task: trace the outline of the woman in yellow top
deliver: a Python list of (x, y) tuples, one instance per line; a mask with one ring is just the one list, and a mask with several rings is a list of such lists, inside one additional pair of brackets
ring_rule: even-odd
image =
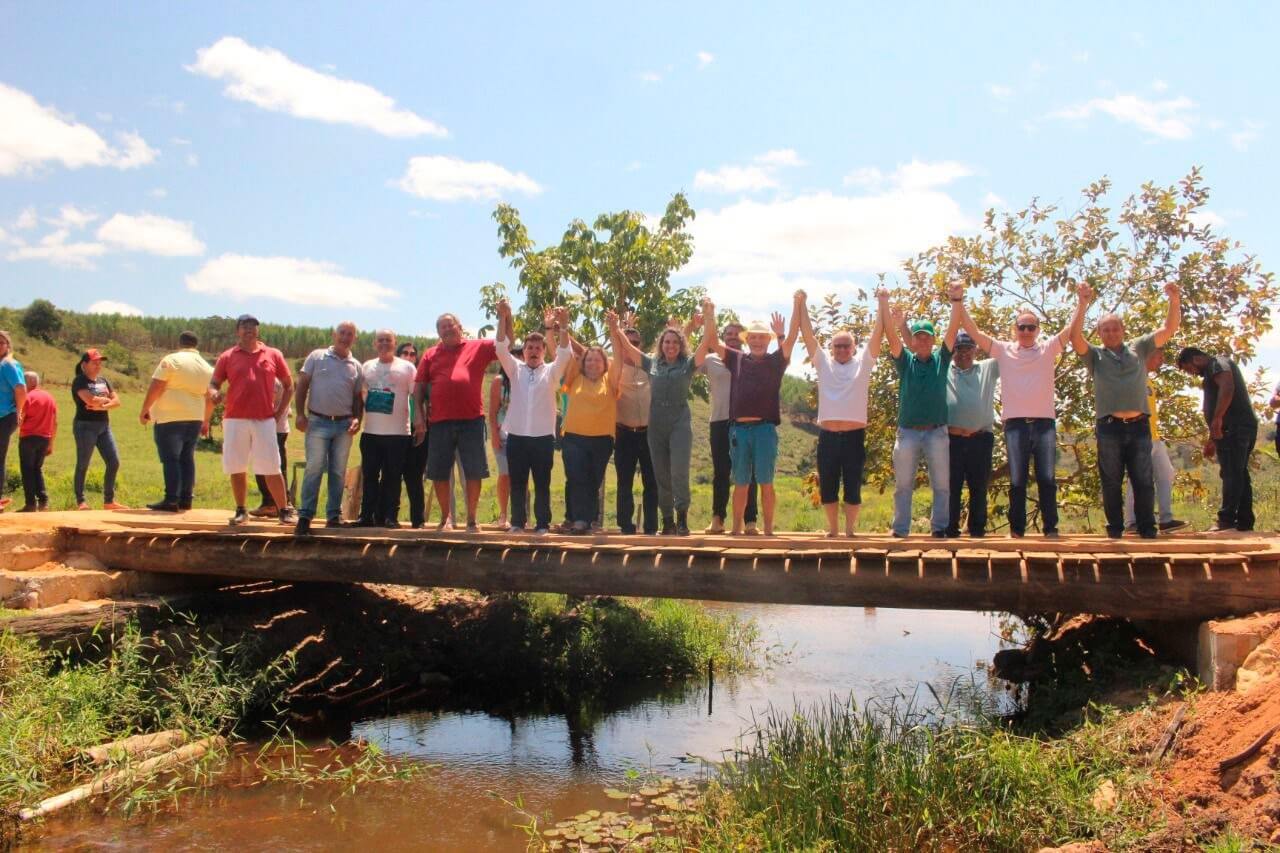
[(586, 534), (600, 515), (599, 493), (613, 449), (621, 363), (617, 358), (611, 362), (601, 347), (592, 345), (584, 350), (581, 357), (572, 361), (566, 373), (564, 386), (567, 390), (568, 406), (563, 424), (562, 459), (568, 482), (568, 516), (571, 522), (570, 533)]

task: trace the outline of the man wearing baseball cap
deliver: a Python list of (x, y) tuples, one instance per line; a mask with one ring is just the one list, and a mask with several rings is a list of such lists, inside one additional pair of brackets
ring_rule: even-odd
[(947, 394), (950, 491), (948, 537), (960, 536), (959, 524), (963, 506), (963, 490), (967, 486), (969, 493), (968, 531), (972, 538), (983, 538), (986, 532), (988, 483), (991, 473), (994, 443), (993, 427), (995, 419), (994, 396), (1000, 365), (992, 358), (976, 361), (977, 342), (963, 329), (956, 336), (952, 362), (947, 379)]
[[(281, 352), (262, 343), (258, 338), (259, 322), (253, 315), (245, 314), (236, 319), (237, 344), (223, 352), (216, 361), (211, 382), (211, 393), (216, 404), (222, 398), (221, 385), (227, 383), (223, 421), (224, 435), (222, 455), (224, 472), (230, 476), (236, 511), (230, 522), (234, 526), (250, 520), (246, 508), (248, 470), (264, 477), (282, 524), (290, 524), (293, 516), (287, 504), (276, 436), (276, 419), (288, 405), (293, 384), (292, 376)], [(284, 389), (277, 404), (275, 395), (275, 385), (278, 378)]]
[[(899, 402), (898, 427), (893, 454), (895, 479), (893, 537), (903, 538), (909, 534), (912, 520), (911, 508), (920, 456), (924, 457), (932, 492), (930, 531), (935, 538), (945, 537), (949, 522), (950, 490), (947, 379), (956, 335), (960, 328), (954, 301), (949, 325), (941, 346), (935, 348), (936, 330), (931, 320), (917, 318), (907, 329), (901, 307), (890, 310), (888, 289), (881, 288), (877, 292), (880, 313), (899, 378)], [(909, 337), (909, 348), (902, 341), (904, 331)]]

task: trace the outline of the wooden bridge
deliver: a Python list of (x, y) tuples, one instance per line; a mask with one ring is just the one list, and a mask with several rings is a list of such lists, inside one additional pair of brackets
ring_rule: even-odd
[(143, 512), (0, 515), (0, 535), (38, 529), (63, 552), (87, 552), (112, 569), (248, 579), (374, 583), (503, 591), (534, 591), (586, 595), (641, 596), (759, 603), (1110, 614), (1144, 619), (1197, 620), (1280, 608), (1280, 537), (1179, 535), (1152, 540), (1083, 536), (972, 539), (894, 538), (874, 534), (835, 541), (795, 532), (766, 537), (692, 536), (678, 539), (610, 534), (580, 537), (344, 528), (298, 540), (272, 521), (230, 529), (224, 512), (195, 510), (178, 516)]

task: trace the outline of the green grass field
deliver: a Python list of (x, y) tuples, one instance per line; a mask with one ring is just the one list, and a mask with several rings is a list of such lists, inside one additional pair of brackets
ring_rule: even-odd
[[(162, 353), (137, 353), (142, 378), (106, 371), (122, 399), (122, 406), (112, 412), (112, 427), (121, 457), (121, 469), (117, 485), (117, 501), (138, 507), (162, 498), (162, 473), (149, 426), (140, 425), (137, 416), (152, 367)], [(52, 509), (73, 509), (74, 446), (70, 428), (74, 410), (69, 389), (76, 357), (73, 353), (17, 334), (14, 353), (27, 369), (41, 372), (45, 388), (58, 400), (59, 422), (54, 454), (46, 462), (45, 471)], [(823, 513), (806, 491), (805, 476), (812, 467), (816, 441), (811, 425), (784, 421), (779, 434), (777, 530), (821, 530), (824, 526)], [(706, 432), (709, 404), (695, 397), (692, 402), (695, 436), (691, 476), (693, 501), (689, 524), (695, 531), (711, 523), (711, 471), (709, 439)], [(1264, 424), (1255, 461), (1255, 505), (1260, 530), (1272, 531), (1280, 527), (1280, 468), (1270, 442), (1271, 428)], [(228, 478), (221, 472), (219, 452), (203, 449), (197, 453), (196, 506), (233, 509)], [(1198, 500), (1175, 495), (1176, 514), (1201, 530), (1213, 523), (1218, 494), (1216, 470), (1205, 469), (1205, 479), (1210, 491)], [(864, 486), (860, 530), (884, 531), (892, 517), (892, 495)], [(8, 455), (6, 495), (14, 497), (15, 507), (22, 502), (15, 436)], [(1061, 526), (1068, 531), (1097, 530), (1102, 521), (1100, 504), (1088, 514), (1065, 517)], [(103, 467), (96, 455), (88, 476), (86, 489), (91, 506), (100, 506)], [(929, 492), (920, 488), (914, 497), (915, 530), (928, 531)], [(486, 481), (480, 512), (481, 523), (498, 518), (494, 479)], [(563, 517), (563, 474), (558, 461), (553, 478), (553, 514), (557, 522)], [(606, 522), (614, 525), (615, 478), (611, 466), (606, 477)], [(288, 444), (290, 468), (304, 457), (302, 434), (293, 433)], [(359, 466), (358, 439), (353, 445), (349, 466)], [(402, 503), (402, 520), (407, 514), (407, 503)]]

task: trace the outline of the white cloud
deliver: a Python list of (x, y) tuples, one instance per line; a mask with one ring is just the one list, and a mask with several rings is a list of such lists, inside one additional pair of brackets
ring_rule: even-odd
[(78, 230), (99, 218), (97, 214), (79, 209), (70, 203), (61, 207), (57, 216), (45, 221), (59, 229)]
[(22, 246), (9, 252), (6, 256), (9, 261), (36, 260), (45, 261), (55, 266), (90, 270), (95, 268), (92, 260), (106, 253), (106, 245), (94, 242), (82, 242), (68, 243), (69, 231), (65, 229), (59, 229), (46, 235), (34, 246)]
[(284, 257), (263, 257), (225, 254), (207, 262), (195, 273), (184, 278), (188, 291), (241, 301), (277, 300), (293, 304), (356, 308), (387, 308), (387, 300), (399, 296), (396, 291), (373, 281), (345, 275), (339, 266), (330, 262)]
[(844, 186), (861, 187), (875, 189), (888, 185), (904, 189), (922, 190), (949, 184), (961, 178), (972, 176), (974, 172), (970, 167), (957, 161), (924, 162), (913, 159), (910, 163), (900, 164), (892, 173), (886, 174), (877, 167), (861, 167), (847, 174), (843, 180)]
[(695, 189), (724, 193), (751, 192), (777, 187), (778, 183), (772, 176), (770, 170), (756, 166), (739, 166), (725, 165), (714, 171), (699, 170), (695, 176), (694, 185)]
[(989, 191), (983, 196), (983, 203), (986, 208), (1004, 208), (1008, 206), (1005, 200), (993, 192)]
[(1260, 136), (1260, 131), (1263, 126), (1261, 123), (1249, 120), (1245, 120), (1241, 129), (1231, 134), (1230, 139), (1232, 146), (1239, 151), (1246, 151)]
[(639, 74), (638, 78), (641, 82), (650, 83), (657, 83), (662, 80), (662, 76), (660, 73), (653, 71), (646, 71)]
[(365, 84), (322, 73), (294, 61), (278, 50), (255, 47), (236, 37), (227, 36), (197, 51), (196, 62), (186, 69), (209, 78), (228, 81), (224, 94), (234, 99), (248, 102), (267, 110), (286, 113), (296, 117), (367, 128), (390, 137), (447, 136), (445, 128), (398, 106), (392, 98)]
[(14, 226), (19, 229), (24, 230), (28, 230), (34, 228), (38, 225), (39, 219), (35, 207), (26, 207), (19, 215), (15, 221)]
[(1097, 113), (1106, 114), (1120, 122), (1134, 125), (1148, 134), (1165, 139), (1185, 139), (1191, 136), (1193, 126), (1198, 120), (1194, 102), (1185, 97), (1154, 101), (1130, 94), (1119, 94), (1109, 98), (1094, 98), (1084, 103), (1059, 110), (1050, 114), (1050, 118), (1073, 120), (1083, 120)]
[(93, 314), (117, 314), (125, 316), (143, 316), (143, 311), (139, 308), (127, 303), (111, 300), (100, 300), (95, 302), (88, 307), (87, 312)]
[(1162, 79), (1158, 78), (1152, 81), (1151, 88), (1157, 92), (1165, 92), (1168, 88), (1168, 83)]
[(395, 185), (406, 192), (420, 197), (442, 201), (452, 201), (464, 199), (497, 199), (507, 192), (516, 192), (535, 195), (543, 190), (532, 178), (521, 172), (513, 172), (495, 163), (483, 161), (468, 161), (446, 156), (418, 156), (410, 159), (405, 174)]
[(163, 199), (167, 197), (168, 193), (167, 189), (159, 186), (148, 191), (148, 195), (153, 198), (159, 199)]
[(715, 57), (712, 53), (705, 51), (699, 51), (696, 55), (699, 69), (704, 69), (714, 62)]
[(193, 152), (186, 154), (185, 161), (188, 166), (193, 168), (198, 166), (200, 161), (198, 155)]
[(774, 149), (753, 158), (755, 163), (772, 167), (796, 167), (806, 165), (794, 149)]
[(1012, 97), (1014, 93), (1013, 88), (1007, 85), (1001, 84), (990, 84), (988, 88), (991, 95), (996, 98), (1002, 100), (1006, 100)]
[(194, 234), (194, 224), (145, 213), (134, 215), (117, 213), (104, 223), (98, 230), (96, 235), (99, 240), (117, 249), (168, 257), (197, 256), (204, 254), (205, 246)]
[(1198, 227), (1203, 227), (1208, 226), (1215, 229), (1221, 228), (1227, 223), (1227, 219), (1220, 214), (1214, 211), (1206, 209), (1201, 209), (1189, 215), (1189, 219)]
[(169, 142), (174, 145), (185, 146), (189, 146), (193, 143), (190, 139), (179, 137), (172, 137)]
[(158, 154), (136, 133), (119, 134), (122, 149), (112, 147), (92, 128), (37, 102), (33, 96), (0, 82), (0, 177), (30, 172), (46, 164), (58, 163), (72, 170), (86, 166), (107, 166), (123, 169), (131, 169), (152, 162)]

